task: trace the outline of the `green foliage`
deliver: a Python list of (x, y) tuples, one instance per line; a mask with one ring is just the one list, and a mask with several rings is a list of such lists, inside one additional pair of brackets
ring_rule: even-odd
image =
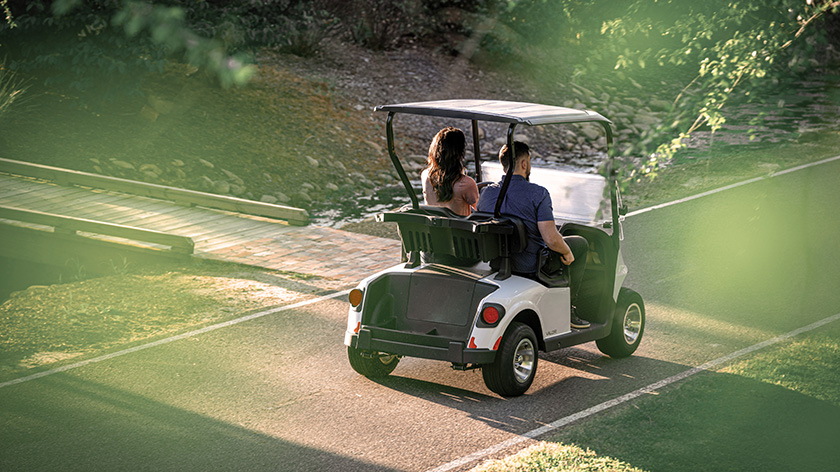
[(21, 81), (17, 78), (15, 73), (6, 69), (4, 65), (0, 62), (0, 121), (16, 101), (19, 101), (26, 88)]
[(338, 19), (323, 10), (314, 10), (302, 8), (292, 16), (283, 18), (283, 32), (277, 44), (279, 48), (287, 52), (303, 57), (312, 57), (317, 53), (323, 40), (337, 29)]
[(10, 28), (14, 28), (16, 25), (13, 18), (10, 8), (8, 6), (8, 0), (0, 0), (0, 8), (1, 6), (5, 19), (6, 23)]
[(494, 42), (492, 35), (496, 33), (496, 12), (504, 2), (499, 0), (357, 0), (350, 2), (335, 1), (325, 1), (325, 8), (343, 20), (345, 30), (354, 42), (372, 50), (385, 50), (419, 40), (439, 46), (444, 52), (469, 55), (477, 49), (476, 45), (484, 44), (486, 48), (508, 51), (515, 50), (516, 42), (507, 37)]
[(81, 95), (92, 91), (87, 101), (99, 102), (121, 95), (139, 93), (139, 83), (148, 71), (161, 68), (163, 63), (162, 53), (156, 53), (147, 42), (130, 41), (108, 24), (113, 2), (90, 2), (86, 7), (74, 10), (65, 17), (57, 17), (51, 11), (64, 3), (26, 2), (25, 8), (13, 2), (9, 5), (15, 15), (16, 28), (0, 28), (0, 38), (3, 42), (4, 53), (8, 55), (10, 69), (42, 77), (47, 86), (56, 85)]
[(161, 71), (168, 59), (184, 60), (208, 72), (224, 87), (245, 84), (255, 71), (248, 51), (264, 46), (277, 47), (302, 56), (314, 56), (323, 39), (334, 30), (337, 20), (322, 10), (317, 10), (303, 0), (257, 0), (241, 2), (178, 0), (165, 5), (141, 1), (111, 0), (3, 0), (2, 5), (7, 13), (7, 23), (0, 26), (0, 37), (13, 59), (9, 67), (46, 78), (46, 84), (59, 86), (96, 101), (107, 100), (120, 96), (140, 94), (140, 86), (147, 74)]
[(228, 53), (252, 49), (265, 46), (276, 47), (307, 58), (315, 54), (324, 38), (334, 30), (337, 19), (322, 9), (317, 8), (309, 2), (298, 0), (265, 0), (238, 2), (181, 0), (176, 4), (184, 11), (186, 23), (195, 31), (202, 36), (220, 40)]
[(225, 87), (246, 82), (254, 71), (247, 53), (265, 45), (306, 57), (316, 54), (323, 39), (341, 28), (355, 42), (373, 50), (382, 50), (419, 40), (482, 63), (519, 70), (542, 81), (548, 97), (560, 96), (559, 104), (592, 106), (625, 127), (618, 152), (629, 159), (643, 157), (644, 164), (625, 170), (627, 178), (656, 174), (656, 167), (682, 148), (686, 138), (699, 130), (718, 131), (725, 122), (725, 107), (732, 103), (759, 99), (766, 90), (783, 85), (814, 68), (828, 43), (840, 48), (838, 0), (769, 0), (761, 2), (670, 0), (629, 0), (618, 6), (606, 0), (279, 0), (171, 0), (166, 4), (120, 0), (0, 0), (7, 21), (0, 23), (0, 39), (11, 69), (37, 74), (51, 83), (80, 92), (92, 91), (99, 100), (114, 95), (138, 94), (145, 75), (162, 70), (167, 60), (185, 60), (207, 71)]
[(212, 72), (219, 80), (223, 87), (246, 84), (255, 71), (254, 67), (248, 64), (248, 58), (241, 54), (229, 55), (225, 42), (221, 39), (208, 39), (195, 34), (185, 23), (185, 11), (177, 7), (165, 7), (142, 2), (130, 2), (116, 12), (112, 20), (114, 25), (122, 28), (128, 37), (134, 37), (141, 33), (147, 33), (153, 44), (171, 54), (183, 54), (189, 63)]
[(25, 2), (8, 0), (9, 16), (14, 18), (14, 29), (10, 19), (0, 26), (0, 39), (10, 60), (9, 68), (44, 78), (47, 86), (57, 86), (77, 93), (87, 104), (107, 101), (117, 97), (141, 94), (140, 86), (148, 73), (161, 71), (169, 58), (179, 57), (210, 72), (224, 86), (244, 84), (255, 71), (245, 54), (229, 54), (231, 43), (224, 34), (210, 40), (195, 32), (188, 23), (187, 11), (177, 6), (165, 6), (142, 2), (115, 0), (38, 0)]
[(115, 275), (122, 275), (120, 276), (128, 275), (131, 264), (125, 256), (120, 256), (118, 261), (111, 259), (109, 260), (111, 268), (111, 272)]
[(413, 0), (354, 0), (349, 11), (350, 15), (346, 26), (353, 41), (367, 48), (374, 50), (385, 50), (397, 44), (402, 37), (422, 27), (416, 20), (423, 17), (420, 2)]
[[(659, 163), (672, 158), (691, 134), (700, 129), (716, 132), (725, 122), (725, 108), (727, 104), (759, 99), (764, 91), (784, 84), (818, 66), (816, 55), (830, 41), (840, 44), (821, 23), (826, 17), (836, 17), (840, 2), (827, 0), (771, 0), (760, 2), (669, 0), (635, 0), (623, 3), (621, 8), (606, 8), (607, 2), (595, 0), (522, 0), (510, 3), (499, 14), (500, 21), (519, 33), (528, 46), (539, 51), (530, 58), (551, 88), (571, 92), (570, 99), (599, 106), (638, 94), (650, 97), (643, 103), (626, 102), (637, 112), (656, 117), (629, 139), (622, 140), (621, 155), (644, 157), (645, 163), (632, 169), (625, 169), (627, 177), (654, 176)], [(585, 85), (591, 93), (584, 97), (568, 87), (568, 83)]]
[[(814, 59), (815, 45), (826, 40), (823, 29), (807, 27), (831, 8), (832, 4), (814, 5), (809, 2), (794, 2), (786, 0), (777, 0), (760, 4), (730, 4), (708, 15), (701, 12), (690, 15), (681, 23), (672, 28), (663, 28), (661, 35), (680, 36), (676, 47), (657, 50), (649, 55), (660, 66), (695, 67), (696, 75), (673, 99), (673, 109), (666, 120), (667, 125), (653, 131), (663, 138), (673, 136), (669, 143), (657, 138), (653, 143), (658, 143), (649, 160), (652, 166), (659, 160), (672, 158), (675, 152), (683, 147), (683, 141), (695, 131), (705, 125), (713, 134), (725, 123), (724, 107), (734, 99), (749, 100), (769, 84), (777, 84), (797, 75), (805, 73), (818, 64)], [(646, 55), (637, 49), (637, 63)], [(619, 62), (615, 67), (620, 69), (624, 66)]]

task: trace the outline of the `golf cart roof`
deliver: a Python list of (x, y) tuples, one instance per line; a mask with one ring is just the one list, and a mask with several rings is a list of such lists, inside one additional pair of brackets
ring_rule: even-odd
[(597, 112), (555, 106), (521, 102), (494, 100), (460, 99), (448, 100), (430, 101), (378, 106), (373, 110), (397, 113), (404, 113), (483, 121), (524, 124), (532, 126), (537, 125), (592, 121), (612, 123)]

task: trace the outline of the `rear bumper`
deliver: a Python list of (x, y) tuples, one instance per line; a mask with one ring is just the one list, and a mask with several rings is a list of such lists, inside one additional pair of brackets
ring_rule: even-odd
[(373, 327), (361, 327), (358, 333), (351, 336), (349, 345), (357, 349), (389, 353), (405, 356), (452, 362), (458, 364), (487, 364), (492, 363), (496, 356), (496, 351), (485, 349), (469, 349), (465, 347), (465, 343), (444, 338), (438, 336), (405, 332)]

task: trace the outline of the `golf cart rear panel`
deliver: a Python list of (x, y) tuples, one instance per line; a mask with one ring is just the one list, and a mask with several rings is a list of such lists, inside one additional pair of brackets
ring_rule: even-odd
[[(457, 271), (444, 266), (430, 265), (414, 272), (385, 274), (368, 285), (362, 312), (362, 320), (356, 344), (356, 348), (462, 363), (465, 359), (463, 354), (475, 321), (481, 301), (499, 287), (480, 281), (481, 276), (465, 271)], [(467, 355), (468, 362), (477, 362)]]
[(495, 352), (484, 349), (469, 349), (468, 340), (475, 323), (481, 301), (498, 289), (497, 285), (480, 281), (494, 272), (486, 262), (497, 260), (500, 266), (499, 275), (504, 278), (510, 277), (509, 255), (520, 249), (525, 242), (523, 224), (516, 218), (495, 218), (490, 214), (476, 213), (470, 219), (446, 214), (438, 207), (417, 208), (383, 213), (382, 220), (397, 222), (409, 268), (419, 268), (421, 257), (448, 258), (448, 265), (429, 264), (416, 270), (383, 274), (368, 284), (361, 308), (361, 323), (353, 348), (463, 363), (478, 363), (492, 361)]

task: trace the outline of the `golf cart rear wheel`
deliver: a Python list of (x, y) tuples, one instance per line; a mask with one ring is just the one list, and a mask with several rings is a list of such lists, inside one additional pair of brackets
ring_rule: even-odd
[(371, 378), (384, 377), (393, 372), (399, 361), (399, 357), (395, 355), (391, 355), (383, 353), (375, 353), (365, 352), (355, 348), (348, 346), (347, 350), (348, 358), (352, 368), (358, 373), (366, 377)]
[(536, 336), (533, 331), (528, 325), (518, 322), (513, 322), (508, 328), (493, 363), (482, 366), (483, 379), (487, 387), (492, 391), (502, 396), (509, 397), (523, 395), (532, 384), (537, 369), (538, 359), (538, 346)]
[(640, 295), (635, 291), (622, 287), (619, 292), (611, 333), (606, 337), (596, 341), (599, 350), (610, 357), (617, 358), (627, 357), (633, 354), (641, 341), (645, 325), (645, 310), (643, 301)]

